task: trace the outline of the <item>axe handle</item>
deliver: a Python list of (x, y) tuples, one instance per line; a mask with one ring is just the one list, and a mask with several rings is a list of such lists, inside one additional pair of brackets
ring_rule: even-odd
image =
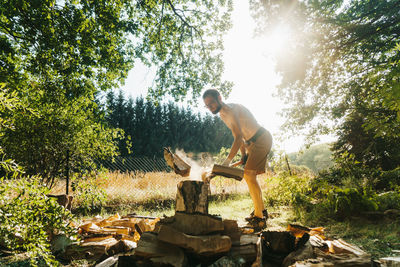
[(243, 163), (242, 162), (241, 160), (239, 161), (238, 161), (234, 163), (230, 164), (229, 168), (230, 167), (235, 167)]

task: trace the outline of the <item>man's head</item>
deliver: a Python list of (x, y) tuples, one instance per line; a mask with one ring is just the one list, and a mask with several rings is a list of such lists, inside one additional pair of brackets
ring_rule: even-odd
[(218, 90), (214, 89), (209, 89), (205, 91), (203, 95), (203, 100), (205, 104), (205, 105), (213, 114), (217, 114), (220, 110), (222, 107), (222, 101), (221, 96)]

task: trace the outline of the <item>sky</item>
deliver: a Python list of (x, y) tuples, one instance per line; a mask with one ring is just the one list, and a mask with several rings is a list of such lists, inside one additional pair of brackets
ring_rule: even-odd
[[(274, 139), (273, 148), (277, 151), (284, 151), (288, 153), (297, 151), (301, 149), (304, 143), (304, 138), (301, 136), (294, 136), (289, 139), (282, 139), (282, 134), (280, 127), (284, 123), (285, 119), (279, 115), (284, 106), (282, 101), (274, 95), (278, 92), (276, 88), (280, 81), (280, 77), (274, 70), (274, 61), (272, 55), (284, 46), (285, 42), (285, 36), (290, 33), (290, 29), (283, 27), (277, 28), (271, 35), (260, 38), (254, 38), (254, 31), (255, 23), (251, 17), (249, 11), (248, 1), (235, 0), (234, 3), (234, 10), (232, 16), (233, 26), (224, 39), (224, 44), (225, 48), (224, 55), (225, 71), (223, 75), (223, 80), (233, 81), (234, 85), (232, 91), (228, 98), (223, 100), (226, 103), (239, 103), (245, 106), (253, 113), (259, 124), (271, 132)], [(127, 96), (137, 97), (141, 95), (145, 96), (148, 88), (152, 82), (154, 72), (148, 69), (143, 64), (138, 64), (130, 72), (124, 86), (121, 88)], [(332, 141), (332, 137), (322, 137), (321, 142)], [(203, 105), (199, 105), (200, 109), (193, 108), (195, 111), (206, 112), (206, 110), (202, 110)]]

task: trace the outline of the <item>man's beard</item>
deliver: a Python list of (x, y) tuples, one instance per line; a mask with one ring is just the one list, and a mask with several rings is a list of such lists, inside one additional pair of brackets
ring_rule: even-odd
[(221, 103), (217, 100), (218, 106), (219, 107), (215, 110), (211, 112), (214, 114), (218, 114), (222, 107)]

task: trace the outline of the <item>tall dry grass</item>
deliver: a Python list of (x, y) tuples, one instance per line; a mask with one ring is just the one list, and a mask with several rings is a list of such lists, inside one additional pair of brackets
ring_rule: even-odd
[[(108, 202), (115, 204), (125, 204), (140, 203), (155, 200), (160, 200), (175, 199), (178, 182), (188, 179), (171, 172), (131, 172), (123, 173), (115, 171), (113, 172), (103, 172), (96, 175), (96, 184), (106, 192)], [(239, 182), (233, 179), (221, 177), (217, 176), (210, 181), (210, 190), (212, 195), (235, 194), (243, 194), (248, 192), (247, 183), (243, 180)], [(65, 194), (65, 180), (58, 180), (52, 191), (53, 194)], [(267, 188), (267, 174), (258, 175), (258, 180), (263, 191)]]

